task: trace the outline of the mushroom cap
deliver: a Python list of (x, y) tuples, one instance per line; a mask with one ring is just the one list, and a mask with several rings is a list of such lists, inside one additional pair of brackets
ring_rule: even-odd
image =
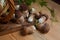
[(24, 11), (28, 10), (28, 6), (27, 5), (23, 3), (23, 4), (20, 5), (20, 10)]
[(37, 26), (37, 30), (38, 29), (40, 33), (44, 34), (48, 33), (50, 29), (49, 24), (45, 23), (46, 24), (41, 24)]
[(34, 25), (28, 24), (29, 25), (24, 25), (22, 28), (21, 33), (23, 36), (32, 34), (32, 32), (33, 34), (35, 30), (36, 30)]
[(15, 16), (16, 18), (20, 18), (22, 15), (21, 11), (20, 10), (16, 10), (15, 12)]

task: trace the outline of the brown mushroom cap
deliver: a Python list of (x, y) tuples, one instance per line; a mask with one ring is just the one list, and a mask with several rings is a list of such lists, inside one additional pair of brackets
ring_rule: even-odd
[(22, 15), (21, 11), (20, 10), (16, 10), (15, 12), (15, 16), (16, 18), (20, 18)]
[(28, 25), (24, 25), (21, 30), (21, 35), (26, 36), (24, 35), (29, 35), (35, 32), (34, 31), (34, 30), (32, 26), (34, 25), (29, 24)]
[(49, 24), (46, 23), (42, 25), (41, 24), (37, 26), (37, 30), (38, 29), (40, 33), (44, 34), (48, 33), (50, 29)]
[[(12, 18), (10, 21), (14, 23), (20, 24), (21, 20), (23, 19), (22, 15), (22, 12), (19, 10), (15, 10), (15, 18)], [(20, 19), (21, 17), (22, 19)]]
[(20, 9), (21, 11), (25, 11), (28, 10), (28, 6), (27, 5), (23, 3), (23, 4), (20, 5)]

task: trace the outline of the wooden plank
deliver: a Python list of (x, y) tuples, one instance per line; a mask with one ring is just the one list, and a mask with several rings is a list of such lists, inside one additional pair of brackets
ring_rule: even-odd
[(0, 40), (14, 40), (8, 36), (10, 35), (3, 35), (5, 36), (0, 36)]
[(1, 30), (3, 31), (0, 31), (0, 36), (3, 35), (15, 32), (19, 30), (20, 30), (21, 26), (20, 24), (0, 24), (0, 27), (2, 27)]

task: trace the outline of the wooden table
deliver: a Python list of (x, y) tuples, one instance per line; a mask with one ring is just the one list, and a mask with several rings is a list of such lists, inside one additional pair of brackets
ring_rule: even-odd
[[(60, 6), (55, 3), (50, 1), (51, 0), (45, 0), (48, 2), (48, 6), (54, 8), (55, 10), (56, 15), (58, 22), (52, 22), (49, 20), (46, 22), (50, 24), (50, 29), (49, 33), (45, 34), (45, 35), (40, 33), (37, 31), (35, 31), (35, 33), (31, 35), (24, 36), (24, 37), (20, 35), (20, 31), (9, 34), (2, 36), (0, 36), (0, 40), (60, 40)], [(32, 4), (31, 8), (32, 7), (35, 7), (38, 11), (42, 11), (42, 13), (45, 13), (49, 15), (50, 18), (50, 13), (47, 8), (44, 7), (42, 8), (38, 6), (40, 5), (36, 4)]]

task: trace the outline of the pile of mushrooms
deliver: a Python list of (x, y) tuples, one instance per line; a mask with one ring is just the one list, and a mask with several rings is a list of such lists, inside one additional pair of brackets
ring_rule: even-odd
[(28, 35), (34, 33), (37, 29), (40, 33), (44, 34), (48, 33), (50, 29), (49, 24), (45, 22), (48, 20), (48, 15), (44, 14), (43, 14), (40, 12), (37, 13), (35, 8), (28, 9), (30, 8), (25, 4), (20, 4), (22, 5), (16, 5), (15, 17), (16, 21), (15, 22), (19, 24), (20, 23), (22, 25), (21, 30), (21, 35), (26, 36), (24, 35)]
[(13, 23), (21, 24), (22, 25), (21, 30), (21, 35), (28, 35), (34, 33), (37, 29), (40, 33), (44, 34), (48, 33), (50, 29), (49, 24), (45, 22), (48, 20), (48, 15), (44, 14), (43, 14), (40, 12), (37, 13), (35, 8), (31, 8), (31, 9), (24, 3), (20, 4), (16, 3), (15, 6), (15, 14), (13, 14), (13, 17), (10, 21)]

